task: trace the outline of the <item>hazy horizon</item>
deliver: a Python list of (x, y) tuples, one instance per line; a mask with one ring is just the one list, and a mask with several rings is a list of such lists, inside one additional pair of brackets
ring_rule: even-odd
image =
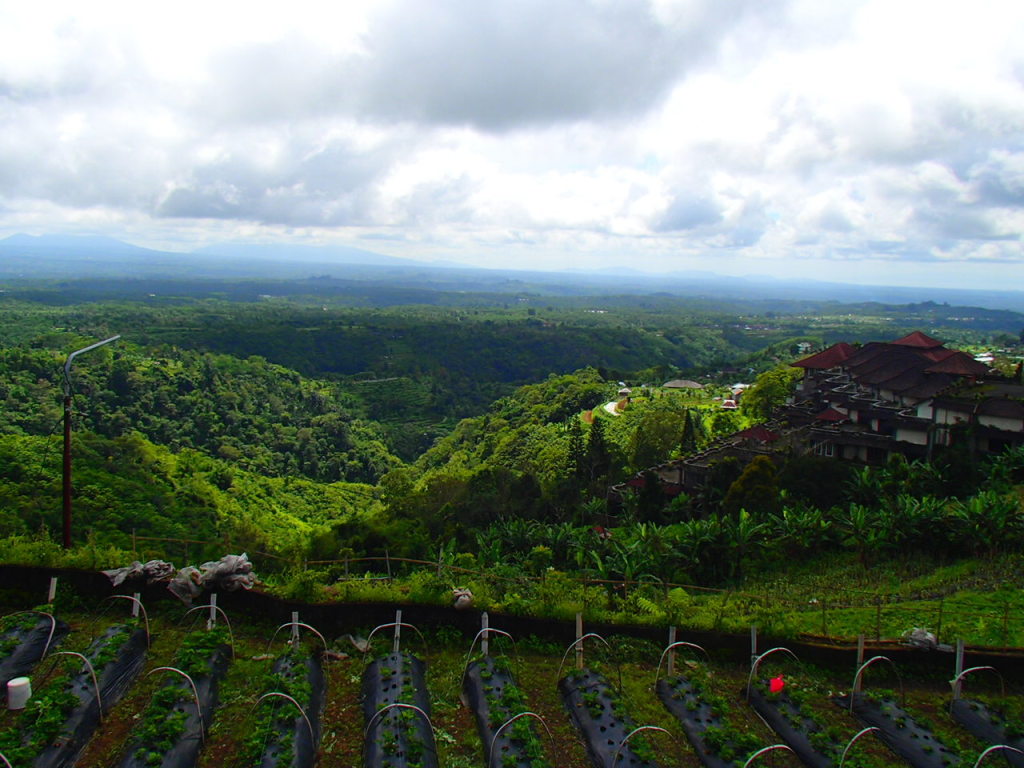
[(763, 279), (802, 279), (882, 286), (991, 289), (1024, 284), (1024, 48), (1024, 4), (1007, 1), (846, 0), (825, 4), (796, 0), (656, 0), (625, 4), (580, 0), (495, 4), (457, 0), (441, 5), (369, 0), (339, 4), (301, 1), (281, 6), (187, 2), (163, 8), (124, 2), (0, 6), (0, 97), (4, 104), (0, 165), (0, 238), (18, 233), (108, 236), (155, 250), (189, 252), (226, 243), (353, 247), (402, 259), (500, 269), (595, 271), (622, 268), (655, 275), (696, 270)]

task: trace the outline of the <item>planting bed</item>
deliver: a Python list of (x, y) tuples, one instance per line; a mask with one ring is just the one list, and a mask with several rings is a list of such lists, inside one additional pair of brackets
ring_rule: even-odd
[[(367, 768), (438, 768), (435, 743), (430, 724), (421, 714), (408, 706), (416, 707), (429, 717), (430, 713), (430, 700), (425, 681), (425, 663), (408, 653), (394, 653), (369, 663), (363, 675), (363, 714), (367, 725), (364, 741), (364, 763)], [(395, 704), (403, 705), (380, 714), (382, 709)]]
[(175, 666), (190, 676), (195, 684), (195, 695), (188, 681), (175, 674), (164, 672), (169, 678), (152, 698), (135, 731), (135, 736), (118, 768), (191, 768), (195, 765), (218, 702), (218, 687), (227, 670), (231, 654), (230, 648), (226, 645), (227, 635), (221, 628), (195, 633), (186, 637), (175, 658)]
[[(991, 745), (1002, 744), (1024, 751), (1024, 725), (1019, 716), (1007, 715), (1008, 706), (996, 703), (991, 706), (981, 701), (960, 698), (952, 702), (951, 713), (953, 719), (981, 741)], [(999, 754), (1015, 768), (1024, 768), (1024, 755), (1004, 750)]]
[(62, 672), (53, 667), (53, 674), (37, 683), (39, 687), (26, 708), (0, 735), (0, 749), (14, 765), (31, 765), (35, 768), (61, 768), (74, 765), (79, 754), (99, 724), (103, 715), (119, 700), (141, 670), (145, 660), (146, 648), (146, 632), (127, 625), (117, 625), (110, 628), (87, 649), (85, 655), (95, 672), (96, 686), (91, 672), (84, 663), (73, 673)]
[[(923, 721), (917, 720), (897, 703), (893, 696), (876, 697), (857, 692), (854, 696), (853, 713), (862, 724), (878, 728), (877, 736), (893, 751), (916, 768), (949, 768), (960, 763), (961, 759), (937, 739)], [(849, 709), (851, 698), (847, 695), (833, 698), (834, 702), (845, 709)]]
[[(464, 632), (451, 625), (425, 629), (430, 668), (408, 654), (386, 655), (368, 665), (347, 639), (328, 644), (331, 653), (310, 659), (311, 643), (297, 644), (281, 658), (267, 657), (267, 641), (294, 606), (283, 606), (279, 615), (254, 616), (235, 623), (236, 657), (227, 669), (226, 633), (208, 637), (180, 626), (183, 608), (165, 600), (149, 606), (154, 646), (143, 658), (141, 636), (132, 634), (137, 663), (150, 672), (164, 664), (195, 669), (203, 704), (203, 722), (196, 715), (188, 683), (171, 672), (140, 675), (116, 705), (116, 688), (130, 677), (103, 671), (109, 662), (98, 661), (105, 717), (75, 763), (76, 768), (180, 768), (307, 768), (315, 755), (315, 768), (391, 767), (500, 768), (553, 768), (606, 767), (631, 727), (622, 710), (628, 709), (631, 722), (663, 726), (671, 735), (641, 733), (647, 743), (625, 748), (616, 766), (736, 767), (751, 751), (777, 741), (755, 713), (761, 713), (798, 753), (798, 742), (771, 715), (804, 734), (815, 749), (839, 764), (824, 741), (841, 749), (861, 726), (832, 702), (828, 691), (848, 690), (855, 653), (842, 668), (804, 667), (787, 680), (783, 695), (770, 695), (757, 682), (749, 708), (741, 691), (748, 678), (749, 663), (725, 660), (712, 645), (712, 660), (679, 664), (684, 677), (661, 680), (654, 695), (650, 685), (658, 673), (656, 643), (611, 635), (607, 659), (616, 667), (602, 666), (602, 650), (587, 661), (621, 685), (613, 691), (597, 672), (585, 671), (559, 683), (563, 645), (552, 640), (523, 636), (510, 672), (505, 656), (481, 656), (466, 670)], [(913, 670), (907, 677), (907, 709), (969, 768), (984, 746), (948, 716), (948, 673), (937, 668)], [(79, 665), (62, 656), (36, 665), (32, 681), (36, 712), (57, 716), (47, 721), (57, 735), (83, 701), (72, 692)], [(71, 763), (40, 762), (57, 736), (23, 743), (31, 713), (0, 710), (0, 732), (12, 731), (18, 738), (0, 746), (15, 768), (50, 768)], [(847, 756), (846, 768), (888, 768), (906, 764), (877, 739), (866, 735)], [(1021, 680), (1015, 669), (1006, 675), (1007, 700), (979, 697), (995, 715), (988, 723), (1012, 726), (998, 741), (1012, 742), (1013, 716), (1020, 711)], [(88, 642), (97, 619), (60, 605), (60, 614), (73, 629), (60, 646), (96, 657)], [(555, 740), (549, 745), (544, 727), (528, 716), (517, 721), (500, 735), (494, 757), (485, 758), (496, 728), (527, 708), (543, 717)], [(311, 615), (328, 636), (368, 636), (376, 622), (323, 624)], [(268, 691), (279, 691), (307, 703), (315, 739), (294, 707), (279, 696), (257, 702)], [(383, 706), (400, 701), (429, 711), (434, 733), (414, 710), (399, 707), (379, 717), (367, 734), (366, 726)], [(797, 757), (774, 752), (754, 764), (793, 768)], [(166, 696), (159, 721), (145, 713), (150, 700)], [(997, 752), (984, 763), (1000, 765), (1005, 758)], [(70, 727), (62, 739), (81, 741)], [(201, 750), (200, 726), (210, 726)], [(122, 630), (102, 629), (101, 640)], [(472, 708), (458, 704), (463, 692)], [(953, 765), (939, 760), (928, 768)], [(216, 699), (216, 722), (209, 723)]]
[[(799, 695), (783, 691), (772, 693), (765, 681), (759, 681), (750, 687), (749, 703), (774, 732), (793, 750), (804, 764), (813, 768), (828, 768), (839, 761), (841, 747), (826, 733), (826, 729), (799, 703)], [(788, 686), (792, 692), (794, 685)]]
[[(583, 736), (591, 762), (597, 768), (625, 766), (648, 768), (655, 768), (654, 754), (646, 740), (640, 735), (619, 749), (623, 741), (636, 728), (623, 707), (620, 697), (607, 680), (597, 672), (585, 668), (573, 670), (558, 683), (566, 707), (579, 732)], [(615, 761), (616, 753), (620, 757)]]
[(305, 713), (306, 718), (288, 701), (280, 697), (271, 697), (263, 704), (265, 708), (260, 714), (247, 741), (252, 757), (252, 763), (263, 768), (313, 768), (321, 734), (321, 716), (326, 696), (326, 682), (320, 656), (303, 654), (298, 648), (290, 648), (288, 652), (276, 660), (265, 686), (266, 692), (282, 693), (294, 699)]
[(664, 705), (680, 722), (687, 737), (703, 764), (709, 768), (727, 768), (734, 765), (742, 765), (749, 755), (764, 745), (755, 737), (730, 725), (727, 715), (730, 707), (725, 698), (713, 691), (706, 670), (697, 667), (685, 676), (658, 680), (656, 690)]
[(9, 615), (0, 620), (0, 697), (5, 707), (7, 703), (7, 683), (11, 679), (28, 674), (39, 660), (56, 645), (69, 631), (69, 626), (62, 621), (31, 611)]
[(473, 711), (482, 743), (487, 768), (545, 768), (549, 765), (543, 754), (543, 748), (531, 718), (521, 718), (495, 736), (499, 729), (513, 717), (528, 710), (525, 696), (515, 683), (507, 658), (487, 656), (471, 663), (466, 672), (463, 689), (469, 708)]

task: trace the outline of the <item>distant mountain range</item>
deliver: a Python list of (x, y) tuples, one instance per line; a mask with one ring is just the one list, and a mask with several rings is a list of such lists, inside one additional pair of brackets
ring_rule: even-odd
[(960, 306), (1024, 311), (1024, 292), (874, 286), (810, 281), (789, 281), (731, 276), (702, 271), (650, 274), (622, 269), (552, 272), (478, 268), (441, 262), (427, 263), (345, 246), (296, 246), (280, 244), (223, 243), (188, 252), (150, 250), (108, 237), (16, 234), (0, 240), (0, 280), (69, 280), (86, 278), (209, 279), (305, 279), (315, 276), (437, 290), (500, 293), (530, 292), (568, 296), (645, 294), (666, 294), (711, 299), (838, 301), (846, 303), (879, 302), (887, 305), (930, 301)]

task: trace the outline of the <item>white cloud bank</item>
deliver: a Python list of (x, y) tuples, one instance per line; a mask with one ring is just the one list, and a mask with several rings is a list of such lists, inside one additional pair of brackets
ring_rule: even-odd
[(610, 0), (470, 0), (347, 2), (183, 2), (157, 9), (149, 3), (0, 3), (0, 232), (98, 232), (156, 247), (187, 248), (221, 240), (360, 243), (401, 257), (442, 257), (482, 265), (536, 267), (639, 265), (651, 271), (698, 268), (882, 282), (988, 287), (1024, 279), (1024, 3), (998, 0), (651, 0), (647, 3)]

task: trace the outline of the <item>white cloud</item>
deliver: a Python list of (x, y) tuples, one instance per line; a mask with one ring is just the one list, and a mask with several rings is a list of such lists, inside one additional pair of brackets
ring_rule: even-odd
[[(647, 268), (699, 267), (702, 257), (784, 271), (797, 262), (882, 258), (889, 265), (941, 260), (948, 274), (977, 260), (1020, 261), (1024, 175), (1024, 4), (997, 0), (962, 3), (951, 0), (660, 0), (625, 5), (601, 0), (530, 0), (516, 4), (386, 2), (194, 3), (162, 7), (126, 2), (19, 4), (0, 0), (0, 229), (7, 232), (88, 229), (148, 244), (242, 238), (322, 241), (382, 237), (380, 249), (399, 255), (461, 257), (541, 267), (602, 263), (636, 252)], [(894, 280), (917, 274), (909, 268), (890, 270)]]

